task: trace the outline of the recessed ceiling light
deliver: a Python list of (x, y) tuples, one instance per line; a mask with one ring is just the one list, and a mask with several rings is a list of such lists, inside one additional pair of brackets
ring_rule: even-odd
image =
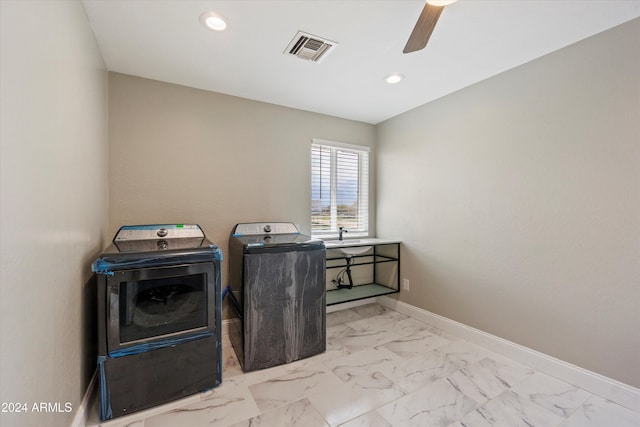
[(403, 80), (405, 77), (403, 74), (395, 73), (385, 76), (384, 79), (385, 81), (390, 84), (395, 84)]
[(208, 12), (201, 15), (200, 18), (201, 23), (211, 30), (222, 31), (226, 29), (227, 25), (226, 21), (225, 21), (224, 17), (217, 13), (213, 12)]

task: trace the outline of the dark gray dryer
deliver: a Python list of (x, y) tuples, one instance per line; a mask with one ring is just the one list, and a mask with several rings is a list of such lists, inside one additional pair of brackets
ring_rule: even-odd
[(236, 225), (232, 231), (229, 243), (229, 280), (231, 288), (231, 306), (235, 314), (230, 331), (230, 337), (244, 371), (252, 371), (291, 362), (324, 352), (326, 348), (326, 301), (325, 272), (326, 256), (324, 242), (300, 233), (293, 223), (245, 223)]
[(98, 361), (101, 420), (111, 419), (171, 401), (218, 386), (222, 381), (221, 328), (221, 250), (207, 238), (200, 227), (194, 224), (127, 225), (121, 227), (110, 245), (91, 266), (97, 274), (98, 296)]

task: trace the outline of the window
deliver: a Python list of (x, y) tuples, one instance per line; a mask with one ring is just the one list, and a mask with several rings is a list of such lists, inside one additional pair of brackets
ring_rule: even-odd
[(339, 227), (344, 227), (352, 235), (368, 235), (368, 191), (369, 147), (345, 144), (314, 139), (311, 148), (311, 230), (313, 235), (319, 237), (337, 235)]

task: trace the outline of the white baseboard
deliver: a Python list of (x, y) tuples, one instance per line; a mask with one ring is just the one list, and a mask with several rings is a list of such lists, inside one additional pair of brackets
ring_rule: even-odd
[(490, 334), (458, 322), (386, 296), (376, 297), (376, 302), (394, 310), (476, 344), (547, 374), (552, 376), (637, 412), (640, 412), (640, 389), (634, 387), (596, 373), (526, 347)]
[(98, 373), (97, 368), (88, 385), (82, 400), (79, 406), (76, 411), (75, 415), (70, 427), (85, 427), (88, 422), (90, 414), (89, 414), (91, 402), (91, 398), (93, 394), (95, 385), (96, 385)]

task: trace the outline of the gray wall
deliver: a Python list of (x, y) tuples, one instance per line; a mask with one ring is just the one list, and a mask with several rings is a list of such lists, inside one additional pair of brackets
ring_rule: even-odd
[[(0, 276), (0, 402), (27, 402), (29, 412), (25, 414), (0, 413), (0, 426), (68, 426), (76, 413), (95, 366), (95, 350), (91, 347), (93, 304), (90, 264), (105, 244), (108, 206), (107, 127), (107, 73), (81, 3), (77, 1), (1, 1), (1, 49), (0, 196), (1, 219)], [(37, 402), (71, 404), (71, 413), (34, 413), (30, 405)]]
[(400, 294), (401, 300), (637, 387), (640, 383), (640, 178), (640, 20), (635, 20), (472, 86), (384, 122), (378, 126), (378, 236), (403, 239), (402, 275), (410, 280), (411, 290)]
[[(312, 137), (371, 146), (371, 162), (375, 165), (375, 129), (373, 125), (297, 110), (206, 91), (110, 72), (109, 86), (110, 178), (110, 236), (122, 225), (153, 223), (199, 223), (210, 239), (221, 247), (225, 258), (223, 262), (223, 286), (226, 286), (229, 235), (235, 223), (258, 221), (293, 221), (306, 233), (310, 233), (310, 148)], [(372, 183), (376, 173), (374, 168), (370, 173)], [(370, 224), (376, 224), (372, 209)], [(375, 188), (372, 184), (370, 194), (375, 195)], [(369, 205), (375, 207), (375, 196)]]

